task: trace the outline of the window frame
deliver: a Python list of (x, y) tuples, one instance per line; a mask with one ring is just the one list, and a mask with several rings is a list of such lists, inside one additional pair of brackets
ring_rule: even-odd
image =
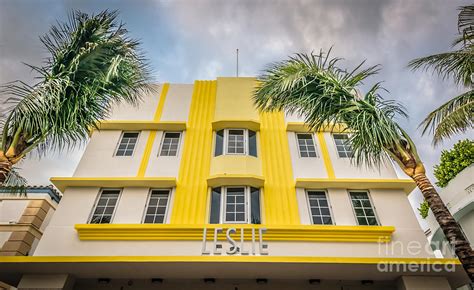
[[(354, 189), (351, 189), (347, 190), (352, 210), (355, 221), (358, 226), (381, 226), (380, 220), (377, 214), (377, 211), (369, 190), (365, 190), (361, 189), (362, 190)], [(371, 205), (371, 209), (373, 210), (375, 219), (377, 224), (375, 225), (366, 224), (368, 225), (362, 225), (359, 223), (352, 199), (351, 193), (356, 193), (358, 192), (362, 192), (366, 193), (369, 201)], [(364, 212), (364, 216), (367, 220), (367, 216), (365, 214), (365, 210)]]
[[(116, 145), (113, 155), (113, 157), (134, 157), (135, 152), (141, 135), (141, 131), (137, 131), (131, 130), (132, 131), (122, 130), (120, 137)], [(135, 144), (131, 155), (117, 155), (117, 153), (121, 144), (123, 137), (123, 135), (126, 133), (138, 133), (137, 138), (137, 140)]]
[[(148, 193), (147, 198), (143, 212), (142, 220), (141, 223), (144, 224), (169, 224), (168, 217), (170, 211), (171, 201), (173, 190), (172, 188), (150, 188)], [(146, 215), (147, 217), (147, 212), (151, 198), (152, 194), (154, 190), (160, 191), (160, 190), (164, 191), (168, 191), (168, 198), (166, 206), (165, 215), (164, 213), (163, 223), (145, 223)]]
[(118, 190), (119, 192), (116, 203), (113, 210), (110, 221), (108, 224), (112, 224), (121, 198), (123, 190), (123, 188), (100, 188), (93, 206), (91, 211), (89, 215), (87, 224), (107, 224), (105, 223), (92, 223), (92, 220), (94, 216), (94, 213), (97, 207), (100, 200), (100, 198), (104, 190)]
[[(250, 211), (250, 187), (248, 186), (223, 186), (222, 185), (221, 190), (223, 193), (221, 197), (220, 220), (222, 224), (249, 224), (250, 218), (251, 220)], [(227, 192), (229, 188), (244, 188), (244, 204), (245, 216), (245, 220), (244, 222), (238, 221), (227, 221), (226, 218), (227, 208), (226, 210), (227, 204)]]
[[(315, 134), (309, 133), (307, 133), (295, 132), (297, 151), (298, 149), (299, 158), (319, 158), (318, 149), (314, 135)], [(299, 141), (298, 135), (310, 135), (313, 142), (313, 145), (316, 156), (302, 156), (301, 153)]]
[[(245, 155), (250, 156), (248, 150), (248, 129), (242, 128), (227, 128), (225, 129), (224, 130), (224, 137), (223, 144), (224, 146), (223, 155)], [(229, 153), (228, 149), (229, 133), (230, 130), (239, 130), (243, 131), (243, 137), (244, 145), (243, 143), (244, 152), (242, 153)]]
[[(336, 139), (333, 137), (336, 135), (343, 135), (347, 136), (348, 139), (350, 139), (350, 134), (344, 133), (334, 133), (330, 134), (332, 135), (333, 142), (336, 153), (337, 158), (344, 159), (348, 159), (353, 158), (354, 152), (352, 146), (353, 145), (349, 145), (351, 146), (351, 155), (353, 156), (342, 157), (340, 156), (338, 148), (336, 143)], [(346, 150), (344, 151), (346, 154), (347, 156)]]
[[(219, 219), (218, 223), (211, 223), (214, 224), (223, 224), (221, 225), (230, 224), (252, 224), (252, 203), (251, 205), (252, 199), (252, 186), (244, 185), (230, 185), (228, 186), (219, 186), (216, 188), (220, 188), (221, 193), (219, 203), (220, 201), (219, 215)], [(227, 189), (230, 188), (244, 188), (245, 197), (245, 222), (238, 221), (238, 222), (229, 221), (228, 223), (226, 220), (226, 211)], [(257, 188), (259, 193), (259, 206), (260, 224), (262, 224), (264, 219), (262, 209), (263, 205), (262, 198), (262, 188), (255, 187)], [(208, 207), (208, 214), (207, 219), (210, 224), (211, 213), (212, 207), (212, 196), (213, 188), (210, 188), (209, 192)]]
[[(160, 157), (178, 157), (180, 152), (180, 149), (182, 137), (182, 131), (163, 131), (163, 132), (157, 156)], [(165, 140), (166, 133), (177, 133), (179, 134), (178, 145), (176, 151), (176, 155), (161, 155), (163, 147), (164, 140)]]
[[(331, 202), (329, 198), (328, 191), (324, 189), (305, 189), (306, 201), (309, 215), (310, 221), (312, 225), (336, 225), (333, 214)], [(331, 224), (318, 224), (314, 223), (313, 218), (309, 196), (309, 192), (311, 191), (315, 191), (324, 192), (326, 199), (326, 200), (328, 203), (329, 212), (331, 220)]]

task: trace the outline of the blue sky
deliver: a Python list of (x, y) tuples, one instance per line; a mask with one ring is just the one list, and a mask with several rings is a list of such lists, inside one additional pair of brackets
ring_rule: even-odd
[[(188, 1), (66, 1), (0, 0), (0, 83), (19, 79), (31, 82), (34, 76), (22, 62), (39, 65), (46, 54), (37, 36), (44, 34), (56, 20), (63, 20), (73, 8), (89, 13), (98, 12), (104, 9), (119, 10), (121, 19), (129, 30), (132, 37), (141, 40), (143, 49), (149, 59), (154, 71), (154, 79), (159, 82), (190, 83), (197, 79), (214, 79), (218, 76), (235, 76), (235, 48), (240, 50), (240, 76), (256, 76), (268, 63), (280, 60), (293, 53), (326, 50), (333, 46), (334, 55), (345, 59), (345, 64), (350, 67), (366, 59), (368, 65), (382, 64), (382, 72), (367, 82), (384, 81), (383, 86), (390, 91), (385, 97), (398, 100), (407, 107), (410, 119), (400, 122), (414, 139), (431, 177), (432, 166), (438, 162), (441, 149), (450, 148), (455, 141), (465, 137), (473, 138), (473, 132), (452, 139), (435, 148), (431, 144), (430, 136), (421, 137), (417, 126), (428, 112), (463, 90), (449, 81), (444, 81), (429, 73), (413, 72), (406, 68), (408, 61), (417, 57), (449, 50), (456, 33), (457, 7), (469, 3), (465, 1), (423, 0), (404, 1), (400, 0), (267, 1), (208, 1), (204, 0)], [(82, 148), (75, 151), (59, 153), (53, 152), (40, 161), (34, 155), (21, 164), (21, 171), (33, 184), (47, 184), (50, 176), (70, 176), (79, 160)]]

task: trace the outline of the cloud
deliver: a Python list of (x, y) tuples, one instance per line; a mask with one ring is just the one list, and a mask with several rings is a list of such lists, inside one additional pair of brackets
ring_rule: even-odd
[[(30, 72), (21, 62), (39, 64), (45, 55), (38, 39), (56, 19), (64, 19), (69, 9), (80, 9), (86, 12), (97, 12), (105, 8), (121, 10), (120, 18), (125, 22), (133, 37), (141, 39), (144, 48), (156, 72), (157, 80), (181, 83), (190, 83), (197, 79), (214, 79), (218, 76), (235, 76), (235, 49), (240, 48), (240, 75), (255, 76), (269, 63), (280, 60), (294, 53), (326, 50), (333, 46), (333, 55), (345, 58), (345, 63), (349, 68), (366, 59), (368, 65), (382, 64), (382, 70), (379, 75), (370, 79), (367, 85), (377, 81), (384, 81), (383, 85), (391, 92), (384, 97), (400, 100), (407, 108), (411, 119), (401, 122), (414, 139), (431, 177), (433, 165), (438, 162), (441, 149), (451, 147), (455, 141), (466, 136), (459, 136), (434, 149), (429, 136), (420, 136), (417, 126), (427, 113), (461, 91), (449, 81), (443, 81), (428, 73), (410, 71), (405, 67), (412, 58), (449, 50), (451, 42), (456, 33), (457, 7), (470, 2), (464, 1), (427, 0), (411, 1), (406, 0), (316, 1), (253, 1), (249, 0), (237, 1), (198, 0), (194, 1), (99, 1), (26, 1), (0, 1), (0, 82), (22, 79), (33, 80)], [(39, 161), (24, 162), (22, 171), (35, 182), (46, 183), (50, 175), (70, 175), (81, 154), (80, 150), (71, 155), (55, 156)], [(468, 136), (473, 138), (472, 131)]]

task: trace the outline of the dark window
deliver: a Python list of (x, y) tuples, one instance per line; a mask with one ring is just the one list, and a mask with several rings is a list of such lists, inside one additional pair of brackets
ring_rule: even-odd
[(216, 132), (215, 151), (215, 156), (218, 156), (223, 154), (223, 150), (224, 134), (224, 130), (221, 130)]
[(145, 215), (144, 223), (165, 223), (166, 214), (169, 200), (169, 190), (152, 190), (149, 199)]
[(94, 210), (91, 218), (90, 223), (95, 224), (110, 223), (120, 194), (120, 189), (102, 189), (99, 199)]
[(339, 157), (344, 158), (348, 158), (353, 157), (353, 153), (351, 144), (349, 138), (347, 134), (334, 134), (333, 137), (334, 138), (336, 147)]
[(312, 134), (297, 134), (298, 146), (300, 157), (317, 157), (315, 146)]
[(254, 187), (250, 188), (251, 192), (250, 191), (251, 199), (251, 223), (254, 224), (259, 224), (261, 223), (260, 210), (260, 190), (257, 188), (252, 188)]
[(221, 188), (214, 188), (212, 189), (211, 198), (211, 203), (210, 222), (212, 224), (219, 224), (220, 222), (220, 213), (221, 193)]
[(160, 155), (161, 156), (177, 156), (177, 155), (179, 144), (181, 133), (177, 132), (165, 132), (161, 146)]
[(249, 155), (257, 157), (257, 147), (256, 132), (249, 130), (248, 129), (249, 141)]
[(123, 134), (116, 152), (116, 156), (132, 156), (134, 149), (138, 139), (139, 133), (137, 132), (124, 132)]
[(313, 224), (319, 224), (328, 225), (332, 224), (332, 220), (329, 206), (326, 194), (324, 191), (307, 191), (310, 208)]
[(378, 225), (374, 209), (372, 205), (369, 197), (367, 192), (350, 192), (351, 199), (354, 211), (357, 221), (359, 225)]

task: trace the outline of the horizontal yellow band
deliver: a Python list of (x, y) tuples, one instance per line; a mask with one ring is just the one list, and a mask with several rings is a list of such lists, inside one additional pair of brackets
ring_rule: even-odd
[(213, 130), (216, 131), (229, 128), (240, 128), (249, 129), (253, 131), (259, 131), (260, 129), (260, 124), (258, 121), (254, 120), (219, 120), (213, 122), (212, 125)]
[(256, 187), (258, 188), (263, 187), (264, 183), (264, 179), (262, 176), (252, 175), (228, 174), (219, 174), (211, 176), (207, 179), (208, 186), (212, 187), (229, 186), (245, 185), (250, 186)]
[(133, 187), (164, 188), (168, 188), (176, 186), (176, 178), (172, 177), (53, 177), (49, 180), (61, 191), (63, 191), (68, 187)]
[[(311, 132), (310, 127), (303, 122), (288, 122), (286, 126), (286, 130), (288, 131), (302, 133), (306, 133)], [(343, 125), (335, 125), (333, 126), (328, 126), (321, 130), (319, 131), (326, 132), (334, 132), (332, 133), (348, 132)]]
[(108, 120), (98, 123), (99, 130), (147, 130), (170, 131), (182, 131), (186, 130), (186, 122), (174, 121), (164, 121), (142, 120)]
[[(251, 229), (255, 229), (256, 235), (258, 237), (258, 229), (263, 228), (267, 229), (264, 235), (264, 240), (269, 241), (296, 241), (319, 242), (390, 242), (392, 233), (396, 230), (391, 226), (348, 226), (326, 225), (297, 225), (285, 226), (263, 225), (235, 224), (237, 225), (223, 224), (193, 225), (159, 224), (76, 224), (75, 227), (81, 240), (160, 240), (193, 241), (203, 239), (203, 229), (208, 228), (207, 237), (209, 240), (213, 236), (215, 228), (222, 228), (224, 231), (229, 228), (235, 228), (239, 231), (233, 236), (237, 238), (240, 237), (240, 229), (244, 228), (244, 240), (251, 240)], [(225, 238), (225, 232), (220, 236), (220, 240)]]
[(319, 257), (297, 256), (0, 256), (0, 263), (97, 263), (120, 262), (218, 262), (241, 262), (264, 263), (300, 263), (323, 264), (377, 264), (381, 263), (400, 264), (451, 264), (460, 265), (459, 259), (435, 258), (397, 258), (375, 257)]
[(335, 179), (321, 178), (296, 178), (296, 187), (311, 189), (324, 189), (331, 188), (354, 189), (400, 189), (409, 194), (417, 186), (412, 180), (408, 179), (355, 179), (339, 178)]

